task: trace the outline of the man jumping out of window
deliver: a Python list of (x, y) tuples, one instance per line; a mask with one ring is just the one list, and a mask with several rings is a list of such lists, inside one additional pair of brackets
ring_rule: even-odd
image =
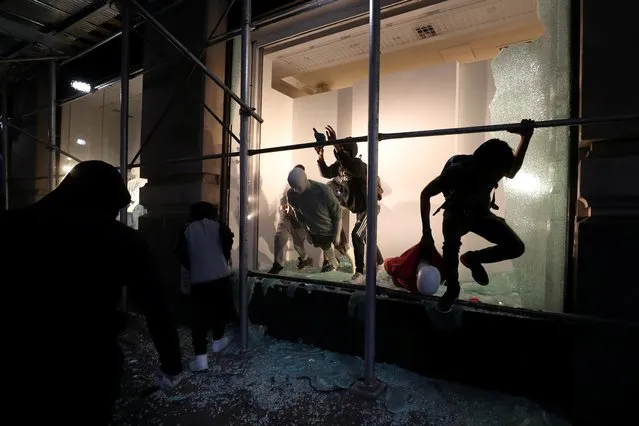
[[(457, 155), (448, 160), (441, 174), (427, 185), (421, 193), (420, 201), (422, 228), (421, 250), (423, 258), (428, 258), (430, 253), (435, 250), (430, 223), (430, 199), (441, 192), (445, 195), (445, 202), (434, 214), (444, 209), (443, 230), (443, 259), (447, 290), (438, 303), (438, 311), (449, 312), (459, 295), (458, 265), (459, 261), (472, 272), (473, 279), (480, 285), (487, 285), (489, 281), (488, 275), (482, 264), (499, 262), (522, 256), (525, 250), (524, 243), (503, 219), (492, 213), (491, 209), (498, 209), (494, 202), (494, 192), (491, 201), (491, 194), (503, 177), (514, 178), (522, 166), (526, 152), (534, 130), (534, 122), (530, 120), (522, 120), (520, 128), (508, 132), (522, 136), (515, 154), (506, 142), (498, 139), (491, 139), (485, 142), (471, 155)], [(459, 256), (462, 236), (471, 231), (496, 245), (477, 251), (469, 251)]]

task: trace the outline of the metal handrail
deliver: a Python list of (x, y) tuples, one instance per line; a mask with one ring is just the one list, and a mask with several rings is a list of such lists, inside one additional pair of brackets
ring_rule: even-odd
[[(388, 133), (379, 133), (379, 140), (400, 139), (437, 136), (465, 134), (489, 132), (515, 130), (521, 126), (520, 123), (489, 125), (416, 131)], [(624, 115), (620, 116), (547, 120), (534, 122), (533, 128), (543, 128), (567, 126), (589, 125), (619, 122), (639, 121), (639, 115)], [(256, 149), (249, 150), (249, 155), (254, 155), (319, 147), (338, 145), (356, 142), (367, 142), (368, 136), (359, 136), (357, 137), (342, 138), (333, 141), (317, 142), (313, 142)]]

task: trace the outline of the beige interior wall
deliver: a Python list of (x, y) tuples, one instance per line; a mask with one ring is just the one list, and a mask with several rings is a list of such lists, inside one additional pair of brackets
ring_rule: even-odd
[[(119, 168), (120, 158), (120, 83), (116, 83), (103, 89), (66, 104), (61, 107), (60, 142), (63, 150), (84, 161), (91, 160), (102, 160)], [(130, 161), (140, 148), (142, 101), (142, 75), (130, 80), (129, 115), (129, 134), (128, 157)], [(77, 163), (64, 155), (60, 157), (60, 170), (62, 177)], [(86, 141), (85, 145), (78, 144), (78, 140)], [(140, 170), (134, 169), (134, 175)]]

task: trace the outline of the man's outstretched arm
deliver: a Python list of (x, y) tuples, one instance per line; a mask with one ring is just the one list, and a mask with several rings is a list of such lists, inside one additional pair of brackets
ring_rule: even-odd
[(534, 131), (534, 121), (526, 119), (521, 121), (521, 127), (516, 130), (510, 130), (509, 133), (519, 134), (521, 137), (517, 150), (515, 151), (513, 164), (510, 170), (505, 176), (510, 179), (514, 178), (521, 168), (530, 142)]
[(422, 248), (430, 247), (434, 245), (430, 223), (430, 216), (431, 206), (430, 199), (434, 196), (442, 192), (442, 185), (441, 178), (437, 177), (426, 186), (422, 191), (420, 195), (420, 210), (422, 225), (422, 238), (421, 242)]

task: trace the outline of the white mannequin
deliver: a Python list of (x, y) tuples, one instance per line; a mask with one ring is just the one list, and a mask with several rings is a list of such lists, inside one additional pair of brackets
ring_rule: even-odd
[(135, 173), (131, 173), (130, 176), (132, 176), (127, 183), (127, 188), (131, 196), (131, 202), (127, 208), (128, 217), (128, 224), (135, 229), (137, 229), (138, 220), (140, 216), (146, 214), (146, 210), (140, 203), (140, 189), (147, 184), (148, 179), (141, 178)]

